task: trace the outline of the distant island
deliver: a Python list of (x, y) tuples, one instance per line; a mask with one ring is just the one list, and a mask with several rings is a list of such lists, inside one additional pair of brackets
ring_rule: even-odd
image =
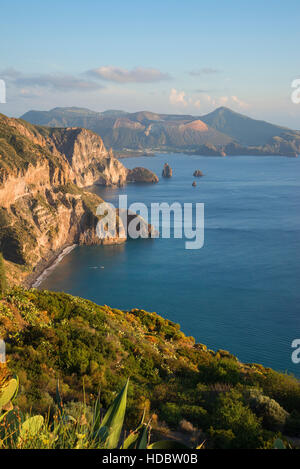
[(150, 155), (156, 152), (179, 152), (209, 156), (244, 155), (274, 155), (296, 157), (300, 152), (300, 131), (293, 130), (263, 121), (254, 119), (235, 112), (225, 107), (221, 107), (208, 114), (201, 116), (165, 114), (158, 114), (146, 111), (131, 113), (119, 110), (111, 110), (103, 112), (97, 112), (81, 108), (72, 107), (68, 108), (57, 108), (47, 111), (28, 111), (21, 118), (33, 124), (54, 127), (83, 127), (93, 131), (101, 136), (107, 148), (112, 148), (117, 156), (123, 157), (127, 156)]

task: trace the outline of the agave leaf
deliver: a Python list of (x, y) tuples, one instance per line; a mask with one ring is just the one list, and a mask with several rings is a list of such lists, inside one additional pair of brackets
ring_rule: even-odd
[(136, 447), (136, 443), (139, 438), (140, 434), (140, 430), (142, 429), (144, 422), (146, 411), (145, 409), (144, 409), (140, 424), (138, 426), (135, 431), (130, 432), (129, 434), (124, 441), (121, 447), (121, 449), (135, 449)]
[(182, 443), (178, 441), (166, 440), (160, 440), (162, 441), (155, 442), (148, 446), (148, 449), (190, 449), (189, 447)]
[(19, 387), (19, 377), (17, 375), (13, 375), (13, 380), (14, 378), (17, 382), (17, 386), (14, 394), (11, 400), (13, 402), (17, 396), (18, 395)]
[(100, 393), (99, 391), (95, 405), (93, 415), (93, 426), (94, 430), (95, 430), (100, 427), (101, 421), (101, 410), (100, 397)]
[(135, 431), (130, 433), (125, 440), (122, 445), (121, 449), (147, 449), (148, 435), (149, 428), (147, 425), (143, 424), (138, 427)]
[[(105, 426), (101, 426), (103, 427), (99, 428), (98, 432), (94, 434), (94, 438), (98, 440), (103, 443), (106, 443), (107, 440), (109, 435), (109, 428)], [(105, 446), (106, 448), (106, 445)]]
[(19, 435), (21, 439), (30, 438), (31, 438), (37, 435), (42, 427), (44, 423), (44, 417), (40, 415), (36, 415), (25, 420), (22, 424), (20, 430), (20, 435)]
[(138, 427), (139, 429), (144, 423), (146, 413), (146, 409), (144, 408), (143, 414), (141, 420), (141, 421)]
[(57, 403), (61, 416), (63, 413), (63, 404), (62, 399), (60, 394), (59, 383), (59, 379), (57, 380), (56, 393), (56, 403)]
[[(104, 447), (108, 449), (112, 449), (117, 448), (121, 433), (123, 425), (125, 415), (127, 399), (127, 393), (129, 380), (128, 379), (125, 385), (108, 410), (105, 415), (97, 432), (96, 437), (100, 439), (104, 443)], [(107, 431), (103, 433), (103, 427), (106, 427)]]
[(5, 406), (9, 404), (9, 402), (13, 400), (15, 397), (18, 391), (18, 379), (14, 378), (13, 378), (8, 381), (8, 382), (2, 389), (0, 393), (0, 410)]
[(136, 449), (147, 449), (148, 437), (149, 432), (149, 428), (148, 426), (144, 424), (142, 429), (140, 430), (139, 437), (137, 442)]
[(205, 445), (206, 440), (205, 440), (199, 444), (195, 449), (199, 449), (197, 450), (202, 449), (204, 448), (204, 443)]
[(139, 433), (136, 431), (134, 431), (129, 434), (124, 441), (122, 446), (121, 449), (134, 449), (137, 441), (139, 437)]

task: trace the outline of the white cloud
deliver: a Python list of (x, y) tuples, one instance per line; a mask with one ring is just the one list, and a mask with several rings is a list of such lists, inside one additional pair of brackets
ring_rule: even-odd
[(172, 105), (177, 106), (182, 106), (186, 107), (188, 104), (188, 102), (186, 100), (186, 95), (184, 91), (178, 91), (174, 88), (172, 88), (170, 92), (169, 99), (169, 101)]
[(244, 109), (248, 107), (248, 104), (240, 99), (236, 96), (226, 96), (214, 97), (206, 93), (201, 93), (201, 100), (197, 97), (194, 99), (187, 95), (185, 91), (180, 91), (174, 88), (172, 88), (169, 95), (169, 100), (170, 104), (178, 108), (181, 107), (187, 108), (191, 112), (196, 109), (202, 112), (207, 112), (217, 107), (226, 106)]
[(104, 80), (109, 81), (120, 83), (139, 83), (156, 82), (164, 80), (168, 80), (171, 78), (169, 74), (163, 73), (159, 70), (154, 68), (135, 68), (131, 70), (126, 69), (113, 66), (101, 66), (101, 67), (91, 70), (88, 73), (93, 76)]
[(202, 104), (200, 100), (199, 99), (195, 101), (194, 105), (195, 107), (200, 109)]
[(231, 96), (232, 101), (237, 104), (240, 108), (247, 108), (248, 106), (249, 105), (245, 102), (241, 100), (236, 96)]
[(226, 106), (224, 105), (228, 104), (229, 99), (228, 96), (223, 96), (219, 98), (218, 101), (218, 105), (221, 106)]

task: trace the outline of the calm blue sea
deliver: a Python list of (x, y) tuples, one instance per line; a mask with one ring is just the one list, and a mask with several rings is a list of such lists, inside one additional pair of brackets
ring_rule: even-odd
[[(205, 206), (205, 244), (201, 250), (185, 250), (185, 241), (180, 239), (132, 240), (123, 245), (102, 247), (79, 247), (67, 256), (42, 284), (42, 288), (63, 291), (88, 298), (100, 304), (106, 304), (123, 309), (138, 307), (155, 312), (180, 324), (183, 331), (213, 349), (227, 349), (246, 362), (258, 362), (279, 370), (287, 370), (300, 377), (300, 365), (294, 365), (291, 360), (291, 342), (300, 335), (300, 159), (277, 157), (207, 157), (166, 154), (153, 157), (141, 157), (121, 160), (127, 167), (144, 166), (161, 175), (163, 164), (167, 161), (173, 169), (173, 179), (161, 179), (157, 185), (132, 184), (120, 189), (92, 188), (107, 201), (115, 202), (119, 194), (127, 194), (129, 203), (144, 202), (148, 205), (152, 202), (203, 202)], [(197, 187), (192, 187), (194, 169), (201, 169), (206, 176), (197, 180)]]

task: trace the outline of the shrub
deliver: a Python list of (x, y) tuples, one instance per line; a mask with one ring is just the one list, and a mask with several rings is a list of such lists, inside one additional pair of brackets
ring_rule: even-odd
[(232, 431), (233, 430), (214, 429), (212, 426), (209, 431), (209, 435), (213, 442), (213, 448), (216, 449), (230, 449), (234, 447), (234, 441), (236, 437)]
[[(244, 404), (241, 394), (234, 390), (225, 394), (221, 394), (217, 400), (213, 417), (213, 425), (216, 430), (231, 430), (234, 436), (232, 439), (232, 434), (230, 434), (230, 447), (234, 448), (251, 449), (260, 447), (262, 442), (260, 437), (262, 429), (260, 420), (256, 416), (247, 405)], [(227, 442), (229, 443), (229, 438)]]
[(249, 404), (251, 408), (257, 416), (262, 417), (264, 426), (268, 429), (276, 431), (282, 431), (286, 423), (289, 413), (284, 410), (275, 400), (267, 396), (263, 395), (260, 391), (256, 390), (251, 390), (249, 394)]

